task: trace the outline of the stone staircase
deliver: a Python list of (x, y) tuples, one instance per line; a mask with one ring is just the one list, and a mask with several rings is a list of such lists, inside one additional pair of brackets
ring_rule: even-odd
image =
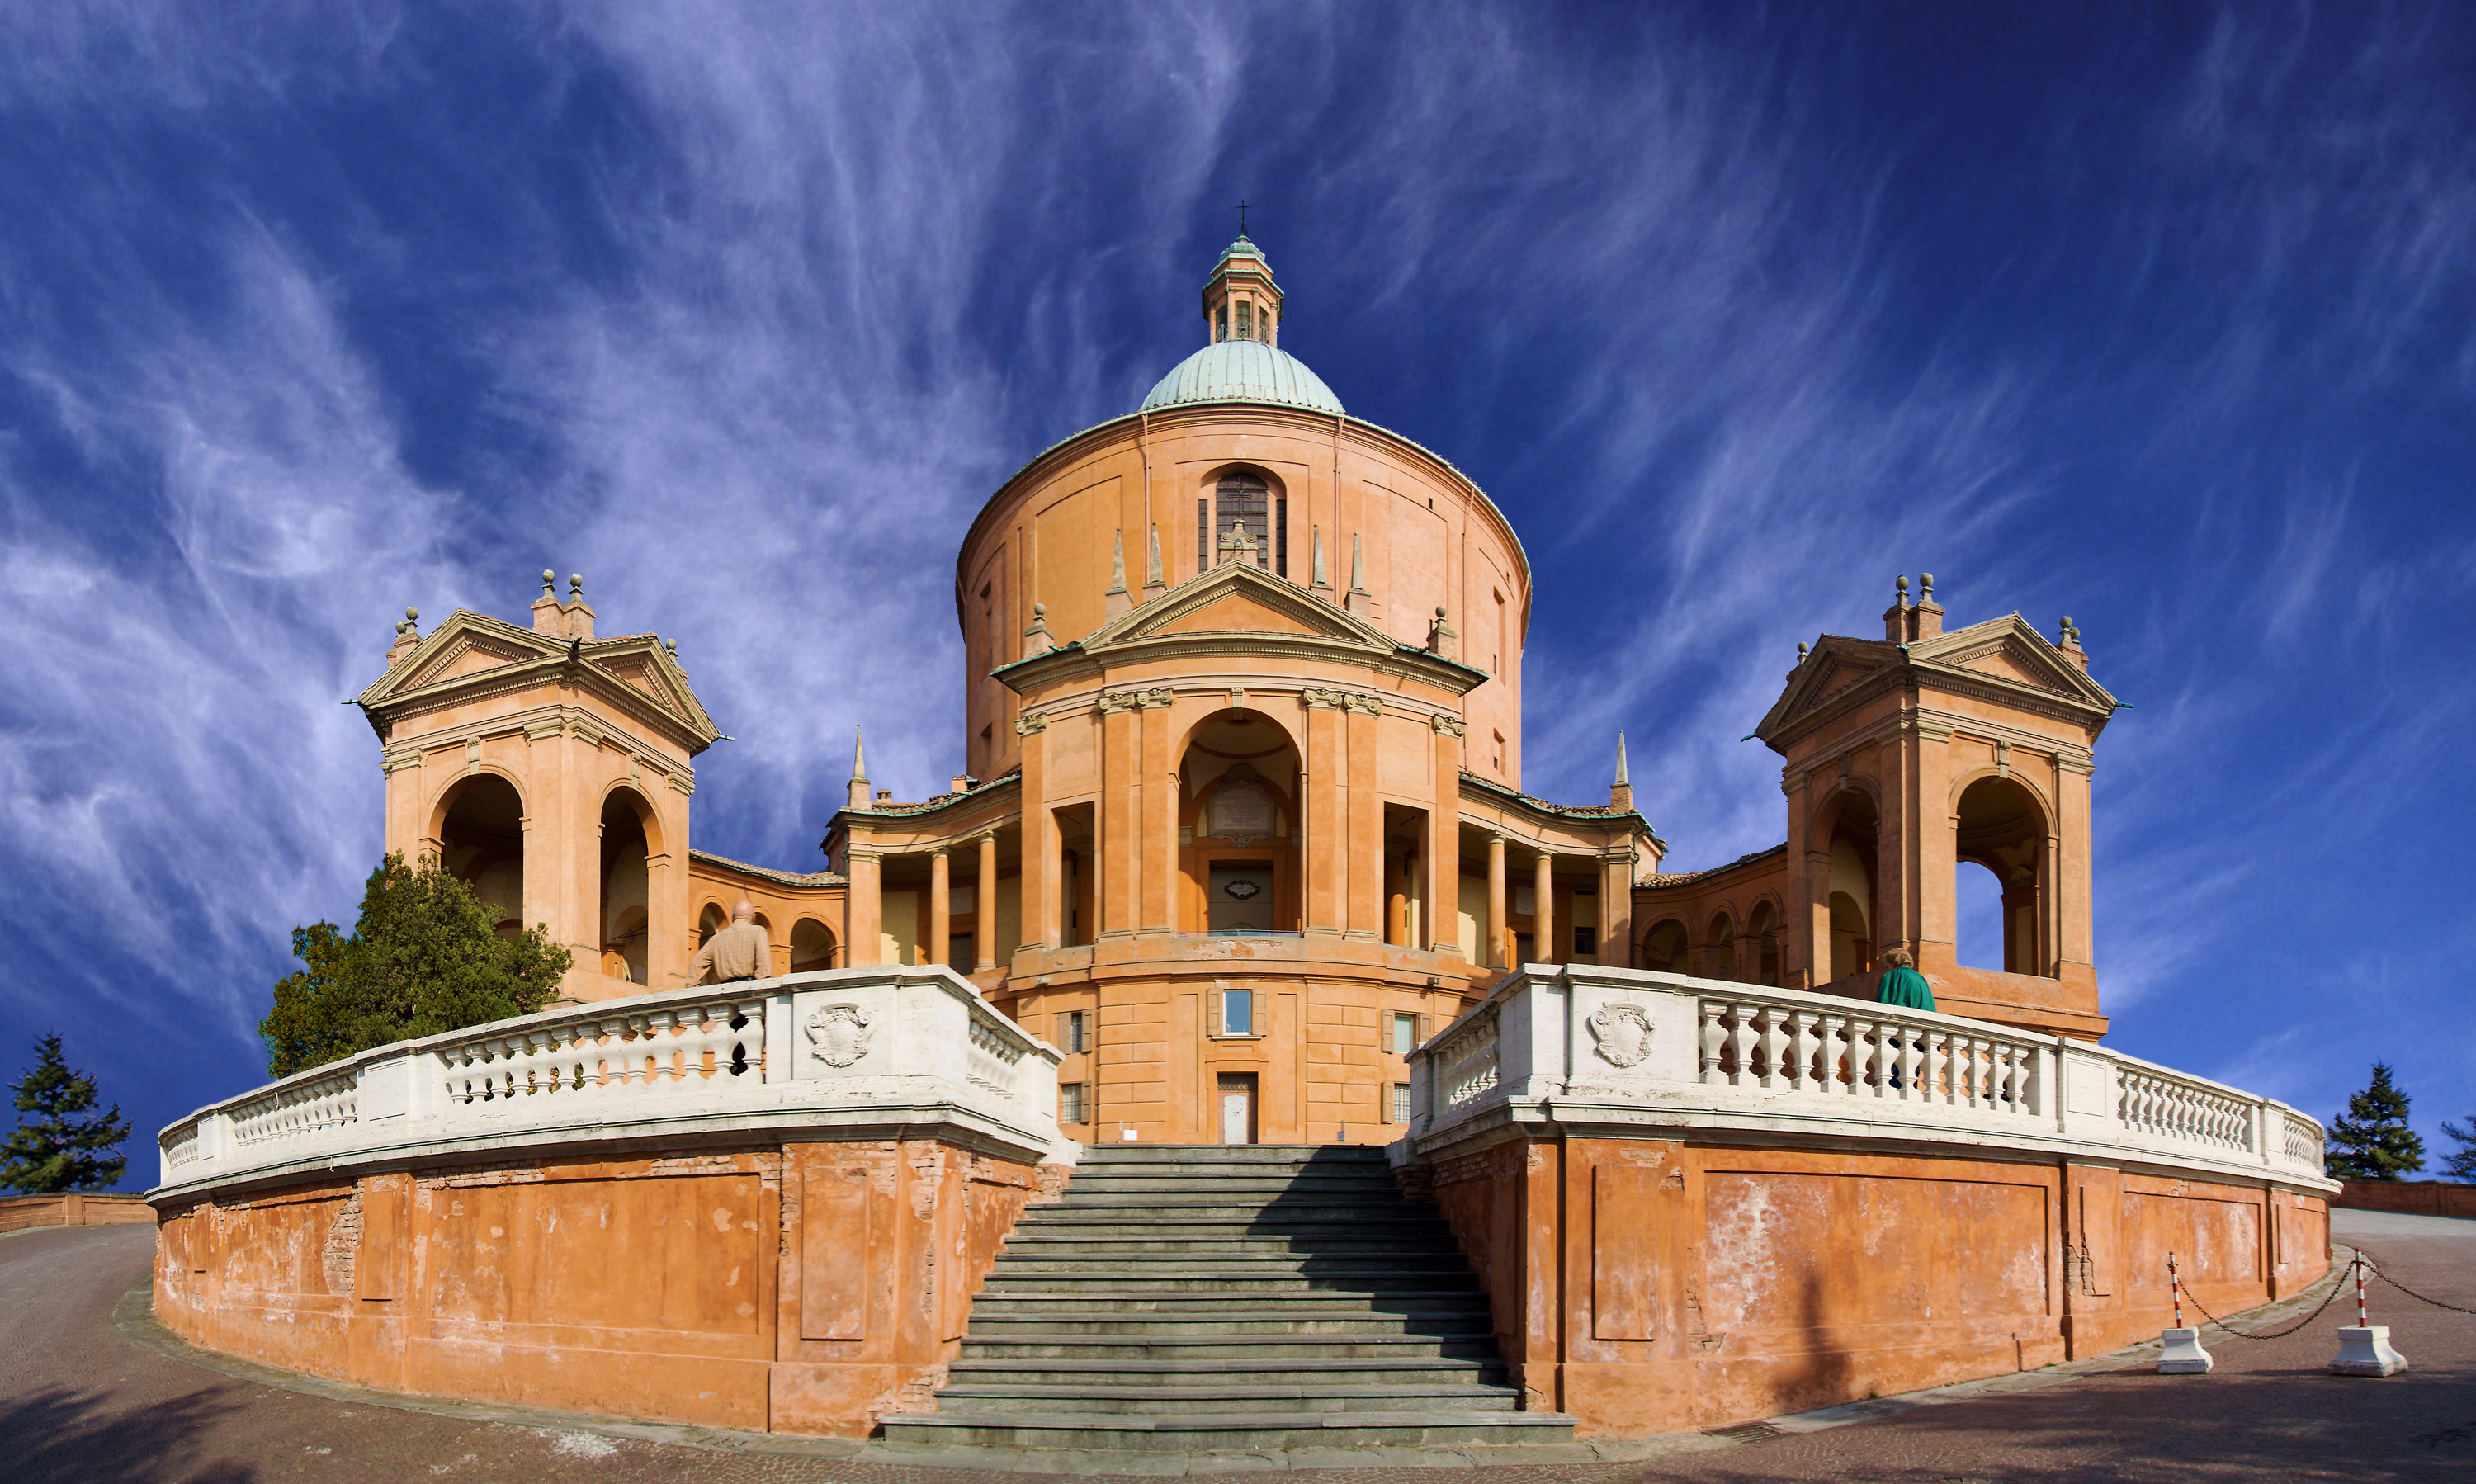
[(996, 1260), (934, 1412), (885, 1417), (887, 1442), (1024, 1448), (1185, 1450), (1571, 1443), (1572, 1418), (1522, 1410), (1498, 1351), (1487, 1303), (1434, 1206), (1411, 1204), (1398, 1192), (1381, 1150), (1332, 1146), (1090, 1146), (1059, 1203), (1028, 1209)]

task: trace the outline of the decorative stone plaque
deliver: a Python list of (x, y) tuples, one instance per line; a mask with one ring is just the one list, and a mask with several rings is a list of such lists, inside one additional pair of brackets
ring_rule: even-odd
[(808, 1019), (805, 1031), (813, 1045), (812, 1055), (835, 1068), (848, 1068), (865, 1056), (873, 1030), (871, 1019), (859, 1005), (848, 1002), (827, 1004)]
[(1642, 1062), (1649, 1054), (1652, 1026), (1641, 1006), (1628, 1002), (1613, 1002), (1602, 1005), (1589, 1017), (1587, 1023), (1597, 1039), (1597, 1052), (1602, 1059), (1619, 1068), (1630, 1068)]
[(1249, 764), (1239, 763), (1226, 773), (1207, 805), (1206, 834), (1243, 846), (1273, 835), (1277, 801)]

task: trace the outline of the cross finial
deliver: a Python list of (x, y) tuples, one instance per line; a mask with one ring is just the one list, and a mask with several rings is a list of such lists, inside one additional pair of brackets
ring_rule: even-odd
[(1249, 209), (1249, 203), (1242, 198), (1238, 206), (1240, 220), (1239, 237), (1243, 240), (1248, 238), (1246, 220), (1247, 212)]

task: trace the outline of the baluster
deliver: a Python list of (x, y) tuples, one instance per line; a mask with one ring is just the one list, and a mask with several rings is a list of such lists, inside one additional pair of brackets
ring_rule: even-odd
[(1729, 1074), (1730, 1085), (1746, 1085), (1753, 1077), (1754, 1029), (1752, 1023), (1752, 1006), (1732, 1004), (1729, 1008), (1730, 1022), (1730, 1046), (1733, 1061)]
[(1787, 1039), (1783, 1024), (1784, 1013), (1774, 1008), (1765, 1007), (1761, 1010), (1761, 1059), (1760, 1070), (1761, 1085), (1769, 1090), (1781, 1088), (1785, 1082), (1784, 1061)]
[(1848, 1022), (1845, 1016), (1825, 1013), (1820, 1017), (1820, 1049), (1819, 1066), (1820, 1091), (1828, 1096), (1846, 1096), (1848, 1091), (1845, 1068), (1849, 1059), (1842, 1050)]
[(1725, 1033), (1723, 1028), (1721, 1008), (1707, 1000), (1698, 1002), (1697, 1045), (1700, 1051), (1700, 1080), (1706, 1084), (1714, 1082), (1721, 1073), (1722, 1049)]
[(1812, 1031), (1815, 1016), (1807, 1011), (1774, 1012), (1785, 1024), (1785, 1086), (1791, 1091), (1803, 1092), (1808, 1089), (1813, 1048)]

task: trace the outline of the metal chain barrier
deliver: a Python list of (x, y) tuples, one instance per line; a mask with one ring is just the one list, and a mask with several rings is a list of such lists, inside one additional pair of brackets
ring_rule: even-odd
[(2338, 1297), (2345, 1285), (2333, 1274), (2329, 1292), (2315, 1308), (2290, 1327), (2270, 1332), (2250, 1332), (2239, 1329), (2211, 1314), (2186, 1290), (2178, 1298), (2190, 1298), (2193, 1306), (2209, 1323), (2233, 1336), (2252, 1340), (2275, 1340), (2294, 1334), (2313, 1323)]
[(2451, 1304), (2414, 1292), (2389, 1275), (2378, 1259), (2359, 1249), (2359, 1260), (2367, 1264), (2375, 1277), (2404, 1295), (2434, 1307), (2460, 1314), (2476, 1314), (2476, 1309)]

